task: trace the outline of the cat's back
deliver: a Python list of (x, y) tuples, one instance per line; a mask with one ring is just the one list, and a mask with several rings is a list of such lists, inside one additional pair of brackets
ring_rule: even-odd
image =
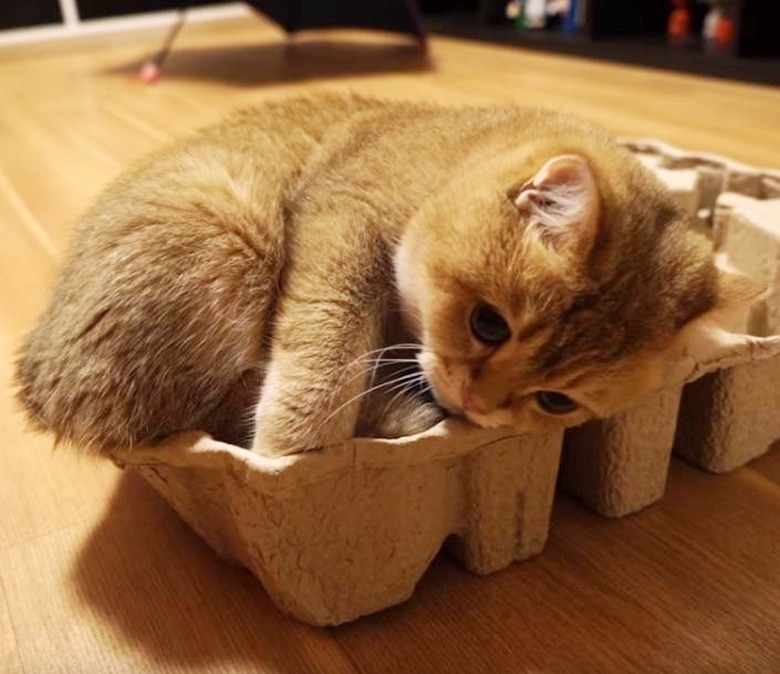
[(320, 140), (334, 127), (365, 113), (387, 110), (394, 106), (391, 102), (376, 98), (372, 98), (348, 93), (321, 93), (313, 95), (272, 99), (237, 110), (222, 121), (204, 130), (204, 134), (218, 137), (222, 134), (235, 132), (255, 138), (257, 134), (273, 136), (280, 140), (298, 136), (307, 136), (312, 139)]
[(334, 196), (343, 197), (346, 202), (369, 204), (380, 219), (400, 226), (427, 198), (460, 173), (471, 172), (475, 183), (481, 180), (480, 171), (505, 152), (536, 144), (593, 142), (596, 146), (610, 141), (605, 132), (570, 115), (536, 107), (514, 104), (478, 106), (395, 100), (356, 99), (345, 104), (348, 111), (339, 122), (327, 128), (317, 152), (311, 155), (295, 185), (291, 203), (296, 208), (302, 207), (297, 198), (303, 196), (303, 208), (316, 218), (323, 204), (332, 204)]

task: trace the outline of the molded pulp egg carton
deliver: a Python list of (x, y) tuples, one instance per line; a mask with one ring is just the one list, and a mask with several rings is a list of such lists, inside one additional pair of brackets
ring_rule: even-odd
[(469, 570), (483, 575), (540, 552), (546, 540), (563, 434), (514, 437), (510, 429), (479, 429), (452, 418), (417, 436), (400, 440), (357, 439), (319, 451), (276, 458), (264, 457), (196, 433), (182, 434), (161, 446), (133, 450), (120, 460), (136, 468), (219, 554), (252, 570), (281, 609), (306, 622), (321, 625), (342, 623), (406, 600), (444, 542)]
[[(618, 516), (639, 510), (663, 496), (672, 448), (692, 462), (714, 471), (731, 469), (766, 451), (770, 443), (780, 436), (780, 386), (780, 339), (759, 340), (750, 354), (699, 367), (634, 408), (612, 418), (550, 435), (516, 436), (509, 429), (479, 429), (452, 418), (417, 436), (398, 440), (359, 439), (304, 454), (269, 459), (198, 433), (181, 434), (157, 446), (124, 452), (115, 460), (138, 471), (219, 554), (253, 571), (282, 610), (313, 625), (339, 624), (406, 600), (443, 544), (469, 569), (484, 575), (541, 552), (546, 540), (556, 480), (600, 514)], [(767, 282), (771, 293), (752, 312), (748, 324), (756, 336), (780, 333), (780, 179), (777, 174), (750, 169), (711, 155), (692, 155), (653, 141), (630, 141), (628, 146), (666, 182), (691, 214), (708, 230), (731, 264)]]
[[(687, 152), (658, 141), (628, 141), (628, 146), (656, 171), (659, 176), (677, 195), (713, 239), (718, 255), (730, 266), (766, 284), (768, 288), (766, 295), (754, 305), (741, 330), (760, 337), (780, 334), (780, 171), (755, 168), (712, 154)], [(780, 437), (780, 358), (774, 357), (758, 363), (748, 363), (714, 372), (685, 387), (682, 397), (673, 451), (692, 463), (713, 472), (724, 472), (732, 470), (765, 453), (771, 444)], [(683, 185), (690, 185), (684, 193)]]

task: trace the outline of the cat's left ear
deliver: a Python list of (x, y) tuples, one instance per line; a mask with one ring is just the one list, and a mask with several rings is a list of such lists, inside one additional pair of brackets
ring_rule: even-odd
[(579, 155), (566, 154), (552, 158), (544, 164), (534, 177), (522, 186), (514, 199), (514, 203), (527, 225), (527, 234), (537, 236), (540, 241), (556, 252), (584, 254), (590, 248), (596, 235), (600, 204), (599, 194), (594, 176), (586, 160)]

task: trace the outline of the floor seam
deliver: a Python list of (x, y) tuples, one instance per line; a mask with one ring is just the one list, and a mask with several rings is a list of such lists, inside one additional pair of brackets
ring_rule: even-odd
[(7, 609), (8, 620), (13, 637), (14, 647), (14, 654), (23, 674), (27, 671), (24, 664), (19, 647), (20, 643), (11, 613), (10, 603), (8, 601), (8, 596), (2, 576), (0, 574), (0, 594), (2, 594), (2, 599)]

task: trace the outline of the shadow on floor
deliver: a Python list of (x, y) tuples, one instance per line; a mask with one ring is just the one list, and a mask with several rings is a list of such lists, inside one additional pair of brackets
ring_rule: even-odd
[[(196, 49), (174, 48), (163, 67), (163, 79), (216, 81), (236, 86), (257, 86), (334, 78), (341, 78), (398, 73), (423, 72), (432, 69), (433, 65), (429, 54), (417, 43), (407, 42), (397, 43), (381, 42), (376, 44), (360, 42), (341, 42), (317, 39), (308, 39), (270, 44), (245, 44)], [(134, 75), (139, 67), (139, 61), (107, 70), (110, 74)]]
[(314, 672), (343, 671), (343, 653), (327, 634), (286, 617), (271, 602), (258, 580), (242, 569), (229, 566), (217, 557), (196, 534), (189, 529), (142, 478), (128, 471), (123, 477), (103, 520), (91, 535), (74, 566), (72, 577), (78, 598), (114, 632), (114, 639), (146, 653), (152, 661), (168, 665), (193, 666), (211, 663), (250, 664), (259, 671), (290, 672)]

